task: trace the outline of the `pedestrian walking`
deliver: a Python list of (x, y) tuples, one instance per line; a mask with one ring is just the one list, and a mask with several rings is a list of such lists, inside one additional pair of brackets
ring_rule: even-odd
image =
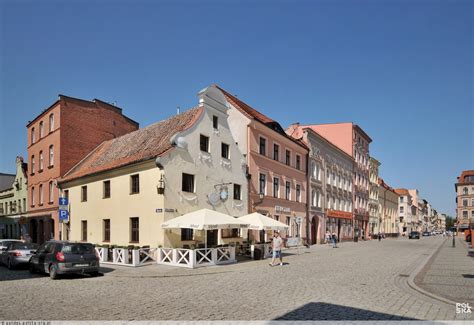
[(336, 236), (335, 232), (333, 232), (331, 237), (332, 237), (333, 248), (337, 248), (337, 234)]
[(382, 236), (380, 232), (378, 234), (378, 241), (381, 241)]
[(330, 232), (328, 231), (330, 230), (327, 230), (325, 236), (325, 240), (326, 244), (330, 244), (331, 242), (331, 237), (332, 237)]
[(275, 262), (276, 258), (279, 258), (280, 262), (280, 266), (282, 266), (283, 262), (281, 253), (281, 249), (284, 245), (283, 239), (280, 237), (280, 233), (279, 232), (275, 232), (272, 242), (272, 261), (269, 265), (273, 267), (274, 265), (275, 267)]

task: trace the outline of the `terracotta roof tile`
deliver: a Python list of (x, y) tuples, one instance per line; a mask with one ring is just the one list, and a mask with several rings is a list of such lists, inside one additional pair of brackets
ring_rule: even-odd
[(399, 188), (400, 189), (395, 189), (395, 193), (397, 193), (397, 194), (405, 196), (405, 195), (409, 195), (409, 193), (407, 189)]
[(467, 170), (462, 172), (460, 177), (458, 177), (458, 183), (462, 183), (466, 182), (465, 179), (466, 176), (474, 176), (474, 170)]
[(171, 137), (177, 133), (185, 130), (192, 126), (197, 121), (203, 110), (201, 107), (196, 107), (180, 114), (117, 138), (103, 142), (74, 167), (60, 180), (61, 182), (68, 181), (92, 174), (109, 170), (134, 163), (154, 158), (163, 154), (172, 148)]

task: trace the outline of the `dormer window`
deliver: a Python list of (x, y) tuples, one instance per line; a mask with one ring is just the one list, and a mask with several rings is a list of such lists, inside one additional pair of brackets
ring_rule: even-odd
[(214, 115), (213, 118), (213, 128), (217, 130), (218, 128), (218, 117)]

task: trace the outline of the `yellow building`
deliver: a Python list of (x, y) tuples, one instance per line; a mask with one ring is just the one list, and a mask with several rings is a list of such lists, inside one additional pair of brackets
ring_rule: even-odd
[[(228, 104), (221, 91), (211, 86), (199, 93), (199, 106), (181, 114), (101, 144), (77, 165), (68, 172), (60, 182), (63, 196), (69, 198), (70, 221), (64, 232), (70, 240), (86, 241), (98, 244), (149, 246), (177, 247), (184, 244), (193, 245), (203, 240), (202, 233), (195, 233), (190, 229), (164, 230), (159, 226), (169, 219), (204, 208), (212, 209), (235, 217), (247, 214), (247, 184), (245, 159), (239, 151), (230, 131), (227, 119)], [(240, 239), (238, 230), (207, 231), (207, 244), (223, 244)]]
[(400, 232), (400, 221), (398, 216), (399, 196), (395, 191), (395, 190), (385, 183), (383, 179), (379, 178), (379, 191), (378, 200), (379, 204), (380, 226), (380, 232), (385, 234), (387, 236), (398, 236)]

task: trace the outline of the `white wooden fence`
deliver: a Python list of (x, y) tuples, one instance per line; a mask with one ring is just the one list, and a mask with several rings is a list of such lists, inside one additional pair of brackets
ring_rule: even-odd
[(157, 248), (142, 248), (138, 249), (118, 248), (113, 248), (111, 251), (112, 254), (109, 254), (109, 249), (102, 247), (95, 247), (96, 251), (99, 257), (100, 264), (111, 264), (116, 265), (131, 266), (135, 267), (150, 264), (156, 262), (157, 258)]
[(195, 268), (205, 266), (227, 264), (236, 262), (235, 255), (235, 247), (229, 246), (224, 247), (195, 249), (173, 248), (158, 248), (157, 261), (158, 264), (175, 266), (191, 268)]

